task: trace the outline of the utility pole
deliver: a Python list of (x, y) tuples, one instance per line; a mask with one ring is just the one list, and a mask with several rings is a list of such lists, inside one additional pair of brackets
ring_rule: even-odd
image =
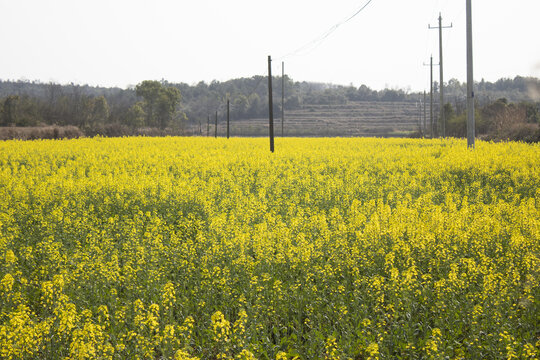
[(438, 27), (432, 27), (431, 25), (427, 25), (429, 29), (439, 29), (439, 55), (440, 77), (439, 89), (440, 97), (440, 119), (443, 133), (443, 137), (446, 137), (445, 127), (444, 104), (444, 93), (443, 62), (443, 58), (442, 35), (442, 28), (452, 28), (452, 23), (448, 26), (442, 26), (442, 17), (440, 12), (438, 19), (439, 23)]
[(418, 130), (421, 135), (422, 133), (422, 102), (421, 100), (416, 102), (416, 108), (418, 112), (418, 117), (417, 122), (418, 120), (417, 126), (418, 124)]
[(424, 89), (424, 93), (423, 110), (423, 135), (425, 138), (427, 130), (426, 125), (426, 92)]
[[(433, 56), (431, 56), (430, 59), (430, 65), (429, 63), (430, 69), (430, 128), (431, 138), (434, 138), (434, 123), (433, 102)], [(428, 65), (424, 63), (424, 67)]]
[(431, 56), (430, 59), (430, 110), (430, 115), (431, 135), (432, 140), (434, 137), (434, 124), (433, 103), (433, 56)]
[(474, 106), (474, 97), (473, 58), (472, 35), (472, 21), (471, 0), (466, 0), (466, 11), (467, 55), (467, 142), (468, 148), (475, 149), (475, 129)]
[(210, 116), (208, 113), (207, 122), (207, 137), (209, 137), (209, 133), (210, 127), (209, 122), (210, 124)]
[(285, 77), (284, 68), (284, 63), (282, 60), (282, 90), (281, 109), (281, 135), (283, 138), (284, 134), (284, 75)]
[(269, 95), (268, 93), (269, 99), (269, 130), (270, 146), (270, 150), (273, 154), (274, 150), (274, 140), (273, 117), (273, 105), (272, 88), (272, 84), (271, 61), (271, 57), (269, 54), (268, 59), (268, 89)]
[(218, 122), (218, 113), (216, 110), (215, 115), (215, 138), (217, 138), (217, 134)]
[(231, 100), (227, 99), (227, 139), (229, 139), (229, 130), (230, 114), (230, 101)]

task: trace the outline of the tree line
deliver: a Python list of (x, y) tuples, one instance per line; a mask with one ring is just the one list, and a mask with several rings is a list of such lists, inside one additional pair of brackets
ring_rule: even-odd
[[(266, 77), (262, 75), (220, 82), (200, 82), (194, 85), (169, 83), (165, 80), (157, 81), (144, 81), (127, 89), (95, 87), (86, 85), (45, 83), (25, 81), (0, 81), (0, 127), (53, 125), (78, 127), (86, 136), (96, 134), (117, 136), (141, 133), (142, 129), (155, 129), (158, 134), (184, 134), (187, 128), (195, 124), (205, 123), (215, 112), (224, 113), (226, 101), (230, 99), (232, 115), (238, 119), (245, 119), (266, 117), (268, 112)], [(397, 89), (374, 90), (365, 85), (358, 87), (309, 82), (296, 82), (285, 75), (285, 97), (284, 110), (298, 109), (308, 105), (338, 105), (353, 101), (410, 102), (423, 102), (424, 94)], [(531, 89), (540, 89), (540, 79), (517, 77), (513, 79), (501, 79), (493, 83), (482, 80), (476, 84), (477, 108), (481, 115), (486, 107), (486, 112), (479, 122), (479, 133), (492, 131), (501, 120), (491, 120), (490, 109), (505, 113), (503, 117), (510, 118), (509, 114), (528, 113), (525, 123), (534, 123), (533, 109), (538, 109), (538, 103), (531, 102)], [(452, 78), (445, 86), (448, 134), (462, 137), (462, 121), (466, 100), (466, 85)], [(275, 99), (281, 99), (281, 85), (274, 88)], [(274, 102), (275, 112), (281, 110), (281, 101)], [(278, 75), (273, 81), (279, 85), (282, 80)], [(501, 106), (497, 99), (504, 99), (506, 107)], [(435, 94), (439, 84), (435, 83)]]
[[(475, 110), (475, 115), (476, 135), (488, 140), (513, 140), (529, 142), (540, 142), (540, 104), (531, 102), (523, 101), (515, 103), (509, 101), (505, 98), (501, 98), (481, 106), (477, 106)], [(447, 135), (453, 137), (466, 137), (467, 131), (466, 125), (467, 119), (466, 109), (454, 107), (451, 103), (446, 103), (444, 107), (445, 118), (447, 119)]]
[(155, 81), (143, 81), (134, 88), (129, 90), (95, 88), (86, 86), (72, 85), (64, 86), (56, 84), (22, 83), (12, 84), (0, 83), (1, 92), (6, 93), (6, 88), (17, 91), (13, 93), (7, 93), (0, 101), (0, 126), (28, 126), (51, 125), (66, 126), (71, 125), (79, 128), (86, 134), (91, 135), (106, 132), (112, 128), (138, 128), (143, 126), (164, 129), (186, 120), (185, 115), (178, 111), (181, 98), (180, 92), (177, 88), (163, 86), (161, 82)]

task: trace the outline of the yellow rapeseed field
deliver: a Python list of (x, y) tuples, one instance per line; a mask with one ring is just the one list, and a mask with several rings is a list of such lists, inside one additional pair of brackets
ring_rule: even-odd
[(476, 151), (467, 150), (463, 140), (351, 139), (276, 139), (276, 154), (268, 151), (268, 139), (158, 138), (97, 138), (64, 141), (0, 142), (0, 359), (488, 359), (538, 358), (540, 342), (540, 145), (478, 142)]

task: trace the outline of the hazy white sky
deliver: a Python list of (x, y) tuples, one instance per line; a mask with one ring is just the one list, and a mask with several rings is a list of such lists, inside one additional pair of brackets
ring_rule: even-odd
[[(434, 63), (438, 63), (438, 30), (428, 30), (428, 24), (436, 26), (441, 11), (444, 25), (453, 24), (453, 28), (444, 30), (443, 37), (445, 80), (456, 78), (463, 82), (466, 77), (465, 14), (465, 0), (374, 0), (358, 15), (338, 28), (323, 41), (295, 53), (298, 49), (314, 40), (361, 8), (369, 0), (274, 0), (270, 1), (248, 0), (0, 0), (0, 79), (22, 79), (123, 87), (149, 79), (191, 83), (267, 74), (267, 55), (274, 57), (273, 70), (275, 74), (281, 74), (281, 60), (285, 61), (285, 72), (296, 81), (315, 81), (357, 86), (365, 84), (375, 89), (387, 87), (417, 90), (429, 89), (429, 68), (423, 66), (433, 53)], [(475, 79), (497, 80), (502, 77), (527, 76), (540, 77), (540, 0), (473, 0), (474, 63)]]

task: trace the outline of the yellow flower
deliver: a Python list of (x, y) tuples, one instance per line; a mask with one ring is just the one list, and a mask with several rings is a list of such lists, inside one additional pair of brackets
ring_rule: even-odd
[(236, 355), (235, 359), (242, 360), (257, 360), (257, 359), (249, 350), (245, 349), (244, 349), (237, 355)]
[(368, 354), (369, 354), (368, 359), (372, 359), (374, 360), (379, 359), (379, 347), (378, 343), (371, 343), (367, 346), (366, 350)]
[(7, 266), (9, 266), (15, 264), (17, 260), (17, 258), (14, 253), (11, 249), (8, 249), (5, 254), (5, 262)]
[(172, 307), (176, 300), (175, 293), (174, 285), (170, 282), (169, 282), (163, 287), (161, 298), (162, 296), (162, 304), (163, 308), (167, 311)]
[(212, 325), (213, 335), (215, 341), (224, 342), (229, 342), (230, 326), (230, 322), (226, 320), (224, 316), (220, 311), (216, 311), (211, 318)]
[(177, 360), (199, 360), (199, 358), (190, 356), (186, 351), (182, 350), (178, 350), (175, 354), (174, 359)]
[(338, 355), (337, 354), (337, 342), (335, 337), (331, 336), (329, 337), (328, 337), (325, 343), (325, 359), (332, 360), (339, 359)]
[(12, 290), (14, 282), (15, 281), (12, 275), (8, 273), (9, 274), (4, 275), (4, 276), (0, 282), (0, 292), (1, 292), (3, 296), (7, 297), (8, 295)]

